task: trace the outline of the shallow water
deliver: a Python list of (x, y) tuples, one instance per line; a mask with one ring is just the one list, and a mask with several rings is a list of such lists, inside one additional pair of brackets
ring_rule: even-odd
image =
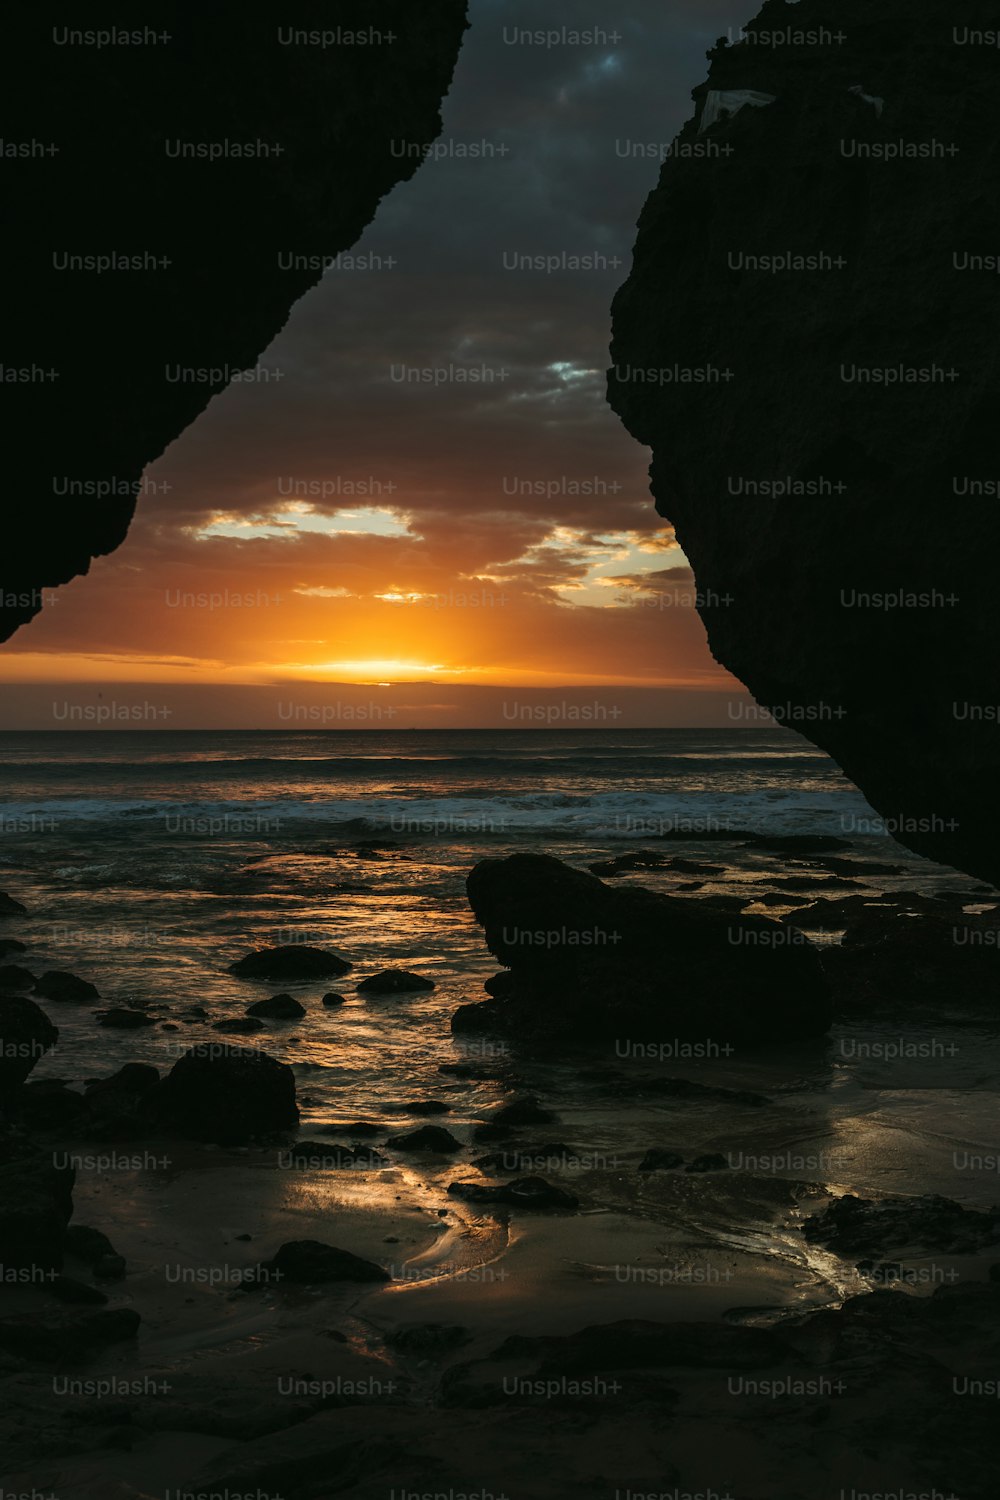
[[(209, 1024), (280, 988), (300, 998), (308, 1014), (248, 1038), (296, 1068), (304, 1138), (335, 1120), (375, 1119), (391, 1135), (419, 1122), (403, 1107), (413, 1099), (440, 1098), (451, 1112), (436, 1119), (466, 1143), (483, 1112), (517, 1092), (537, 1093), (559, 1119), (525, 1134), (531, 1142), (567, 1142), (581, 1157), (573, 1164), (546, 1162), (542, 1174), (574, 1186), (587, 1209), (619, 1228), (654, 1228), (668, 1266), (705, 1252), (772, 1269), (810, 1300), (856, 1290), (857, 1275), (782, 1228), (796, 1219), (794, 1184), (808, 1209), (824, 1187), (868, 1193), (936, 1191), (981, 1207), (1000, 1199), (996, 1172), (968, 1163), (994, 1149), (1000, 1029), (979, 1021), (953, 1021), (928, 1038), (929, 1057), (891, 1055), (909, 1022), (851, 1022), (822, 1043), (761, 1055), (636, 1057), (634, 1037), (606, 1050), (533, 1061), (490, 1041), (452, 1038), (449, 1017), (496, 970), (464, 898), (464, 878), (478, 859), (525, 849), (550, 852), (581, 867), (633, 844), (717, 866), (697, 894), (764, 894), (775, 876), (829, 873), (801, 858), (748, 848), (738, 831), (830, 833), (850, 839), (850, 856), (893, 863), (901, 873), (819, 890), (822, 895), (891, 889), (969, 891), (969, 880), (911, 855), (884, 835), (856, 832), (872, 814), (828, 758), (785, 731), (487, 734), (60, 734), (3, 736), (3, 887), (28, 905), (30, 918), (3, 927), (31, 944), (22, 960), (34, 971), (65, 968), (97, 983), (104, 1004), (149, 1003), (172, 1030), (111, 1031), (97, 1026), (90, 1006), (47, 1004), (61, 1039), (34, 1075), (81, 1081), (135, 1060), (166, 1069), (193, 1042), (221, 1037)], [(252, 948), (291, 941), (333, 948), (354, 964), (343, 980), (282, 986), (236, 979), (226, 965)], [(763, 1107), (660, 1097), (643, 1086), (659, 1075), (766, 1094)], [(727, 1156), (729, 1172), (636, 1174), (637, 1163), (652, 1146)], [(413, 968), (436, 981), (430, 994), (381, 998), (356, 994), (357, 980), (386, 965)], [(431, 1197), (456, 1177), (477, 1175), (465, 1155), (410, 1164)], [(325, 1191), (377, 1197), (396, 1176), (340, 1172)], [(563, 1269), (586, 1282), (617, 1274), (593, 1256), (593, 1225), (585, 1253)], [(623, 881), (671, 891), (691, 876), (644, 869)], [(496, 1075), (472, 1081), (439, 1071), (452, 1061), (471, 1061)], [(177, 1014), (193, 1003), (206, 1007), (207, 1022), (189, 1025)], [(319, 1003), (326, 988), (346, 994), (346, 1005), (329, 1011)], [(395, 844), (369, 858), (356, 848), (364, 838)]]

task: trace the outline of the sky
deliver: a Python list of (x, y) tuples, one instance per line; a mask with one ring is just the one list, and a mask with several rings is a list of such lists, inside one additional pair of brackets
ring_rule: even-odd
[(670, 142), (691, 112), (690, 90), (706, 76), (705, 49), (759, 8), (748, 0), (628, 0), (624, 10), (576, 0), (571, 26), (597, 35), (543, 46), (523, 34), (566, 29), (566, 6), (547, 0), (475, 0), (435, 154), (386, 198), (362, 239), (293, 310), (287, 325), (259, 359), (256, 378), (229, 387), (150, 469), (126, 544), (49, 598), (40, 614), (0, 650), (1, 727), (57, 728), (94, 721), (98, 704), (164, 706), (163, 727), (279, 727), (289, 707), (399, 702), (402, 721), (433, 727), (503, 723), (507, 704), (618, 704), (622, 724), (725, 724), (746, 694), (712, 659), (696, 612), (691, 571), (668, 523), (656, 515), (647, 487), (648, 451), (632, 441), (604, 400), (612, 296), (628, 273), (636, 219)]

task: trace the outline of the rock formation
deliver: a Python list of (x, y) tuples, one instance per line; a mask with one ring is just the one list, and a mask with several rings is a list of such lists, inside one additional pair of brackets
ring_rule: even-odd
[[(412, 174), (441, 127), (439, 105), (450, 81), (466, 24), (464, 0), (441, 0), (429, 9), (389, 0), (300, 9), (291, 17), (279, 5), (247, 8), (226, 0), (210, 7), (186, 7), (174, 0), (158, 8), (154, 25), (105, 26), (100, 34), (47, 5), (9, 17), (3, 66), (5, 184), (2, 265), (7, 302), (0, 382), (6, 419), (5, 480), (16, 510), (8, 516), (0, 620), (0, 641), (40, 610), (52, 587), (67, 581), (123, 542), (145, 469), (233, 378), (250, 369), (283, 325), (294, 302), (319, 280), (323, 262), (354, 245), (385, 193)], [(314, 258), (307, 266), (281, 267), (278, 255)], [(105, 257), (99, 269), (71, 257)]]
[(632, 272), (614, 301), (609, 400), (635, 438), (652, 449), (651, 490), (691, 560), (712, 652), (777, 718), (827, 750), (862, 789), (892, 834), (912, 849), (994, 881), (1000, 872), (997, 834), (1000, 731), (992, 673), (1000, 636), (989, 572), (1000, 541), (997, 259), (1000, 243), (995, 106), (995, 6), (973, 0), (958, 14), (942, 0), (913, 9), (895, 0), (767, 0), (742, 41), (713, 48), (708, 81), (693, 91), (697, 112), (680, 134), (640, 217)]
[[(703, 1055), (730, 1055), (723, 1048), (750, 1048), (770, 1041), (823, 1035), (832, 1020), (831, 996), (816, 950), (806, 941), (788, 942), (791, 929), (762, 918), (718, 911), (705, 904), (634, 887), (613, 887), (548, 855), (520, 854), (477, 863), (467, 881), (469, 899), (489, 949), (509, 970), (487, 982), (490, 999), (460, 1008), (452, 1020), (455, 1031), (497, 1030), (525, 1042), (576, 1044), (613, 1039), (662, 1044), (681, 1037), (712, 1048)], [(528, 1109), (495, 1117), (495, 1124), (531, 1123), (552, 1117)]]

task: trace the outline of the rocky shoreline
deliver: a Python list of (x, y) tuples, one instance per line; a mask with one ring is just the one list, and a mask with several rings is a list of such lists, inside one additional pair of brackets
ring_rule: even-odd
[[(808, 1254), (823, 1252), (870, 1289), (811, 1312), (787, 1303), (718, 1304), (716, 1321), (705, 1321), (694, 1293), (675, 1322), (644, 1315), (584, 1324), (541, 1303), (506, 1310), (501, 1266), (513, 1243), (594, 1232), (586, 1181), (566, 1172), (589, 1148), (559, 1139), (559, 1115), (523, 1091), (483, 1117), (467, 1143), (433, 1120), (451, 1107), (430, 1097), (401, 1106), (413, 1128), (346, 1120), (301, 1140), (294, 1071), (257, 1047), (220, 1038), (188, 1046), (167, 1073), (136, 1062), (78, 1089), (29, 1075), (59, 1036), (48, 1007), (100, 1003), (90, 980), (6, 963), (0, 1000), (0, 1245), (6, 1307), (0, 1319), (5, 1484), (85, 1497), (111, 1468), (123, 1496), (183, 1489), (275, 1487), (293, 1500), (341, 1489), (374, 1497), (395, 1488), (523, 1489), (534, 1446), (547, 1444), (571, 1486), (589, 1495), (665, 1482), (695, 1490), (736, 1484), (733, 1475), (706, 1473), (711, 1453), (742, 1454), (760, 1494), (800, 1495), (817, 1463), (849, 1488), (889, 1488), (887, 1473), (972, 1500), (989, 1492), (995, 1358), (1000, 1350), (1000, 1217), (936, 1195), (866, 1199), (814, 1180), (775, 1197), (775, 1220)], [(686, 994), (699, 1031), (771, 1046), (790, 1034), (806, 1040), (862, 1005), (897, 1008), (904, 986), (917, 1016), (956, 965), (954, 932), (994, 934), (999, 919), (986, 891), (946, 897), (821, 895), (774, 918), (744, 914), (731, 902), (616, 887), (544, 855), (484, 861), (469, 876), (470, 905), (503, 969), (480, 1001), (457, 1010), (454, 1027), (502, 1036), (516, 1059), (569, 1034), (584, 1048), (612, 1030), (684, 1036)], [(255, 1195), (281, 1162), (297, 1193), (280, 1217), (295, 1233), (227, 1232), (227, 1279), (184, 1299), (151, 1289), (143, 1246), (133, 1258), (129, 1162), (163, 1159), (162, 1181), (184, 1183), (200, 1208), (186, 1229), (196, 1240), (221, 1196), (257, 1226)], [(229, 967), (259, 983), (344, 981), (352, 961), (336, 952), (294, 945), (253, 952)], [(718, 1152), (691, 1155), (656, 1141), (617, 1170), (636, 1186), (735, 1170)], [(755, 1115), (766, 1096), (659, 1076), (648, 1087), (691, 1108), (715, 1102)], [(968, 1004), (987, 1003), (997, 947), (986, 937), (970, 943)], [(72, 1160), (96, 1152), (121, 1163), (116, 1191), (81, 1190)], [(365, 992), (406, 998), (432, 982), (399, 966), (364, 978)], [(300, 1023), (303, 1007), (285, 993), (247, 1006), (261, 1026)], [(921, 1296), (920, 1263), (962, 1257), (962, 1276)], [(183, 1251), (209, 1274), (222, 1251), (209, 1241)], [(174, 1022), (146, 1013), (149, 1024), (212, 1028), (194, 1006)], [(812, 945), (812, 923), (843, 927), (842, 944)], [(424, 1163), (448, 1186), (419, 1195)], [(379, 1177), (390, 1182), (376, 1208), (360, 1206)], [(30, 934), (30, 917), (8, 898), (0, 906)], [(31, 944), (8, 938), (1, 957), (23, 959)], [(618, 944), (584, 944), (583, 933), (619, 933)], [(631, 1268), (639, 1285), (656, 1270), (640, 1258)], [(164, 1234), (155, 1214), (144, 1221), (147, 1238)], [(453, 1259), (434, 1259), (443, 1232)], [(455, 1063), (456, 1079), (483, 1071)], [(246, 1337), (261, 1357), (240, 1357)], [(412, 1275), (428, 1254), (426, 1280)], [(274, 1402), (282, 1381), (293, 1398)]]

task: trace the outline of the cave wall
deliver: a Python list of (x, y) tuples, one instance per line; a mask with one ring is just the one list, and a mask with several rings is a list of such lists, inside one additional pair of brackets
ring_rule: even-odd
[[(890, 833), (921, 853), (994, 881), (1000, 878), (997, 838), (1000, 745), (995, 562), (1000, 534), (1000, 347), (1000, 143), (997, 45), (956, 39), (999, 24), (995, 4), (928, 0), (914, 8), (888, 0), (769, 0), (746, 29), (754, 39), (712, 49), (709, 79), (692, 92), (696, 106), (641, 213), (631, 275), (615, 297), (608, 399), (635, 438), (652, 449), (651, 488), (659, 513), (672, 521), (695, 570), (699, 607), (714, 655), (779, 719), (827, 750), (870, 799)], [(700, 131), (706, 93), (740, 89), (774, 94), (775, 103), (741, 110)], [(767, 45), (761, 34), (792, 31), (812, 38)], [(775, 271), (764, 257), (822, 257)], [(870, 379), (871, 370), (896, 370), (896, 382)]]
[[(216, 0), (208, 7), (160, 4), (149, 17), (114, 6), (96, 19), (68, 6), (20, 6), (5, 16), (0, 85), (5, 187), (0, 257), (6, 306), (0, 352), (0, 393), (5, 419), (5, 555), (0, 586), (0, 641), (37, 613), (46, 590), (87, 571), (91, 558), (112, 551), (126, 536), (142, 472), (237, 373), (251, 368), (323, 269), (280, 269), (278, 253), (330, 257), (354, 245), (386, 192), (416, 171), (421, 156), (392, 154), (391, 141), (427, 145), (441, 132), (440, 102), (448, 89), (467, 22), (465, 0), (436, 0), (420, 8), (405, 0), (339, 0), (338, 5), (248, 5)], [(65, 269), (65, 256), (140, 256), (140, 268), (100, 271)], [(68, 34), (119, 28), (142, 37), (138, 42), (65, 41)], [(327, 33), (325, 40), (286, 46), (286, 28)], [(193, 143), (202, 155), (178, 155)]]

